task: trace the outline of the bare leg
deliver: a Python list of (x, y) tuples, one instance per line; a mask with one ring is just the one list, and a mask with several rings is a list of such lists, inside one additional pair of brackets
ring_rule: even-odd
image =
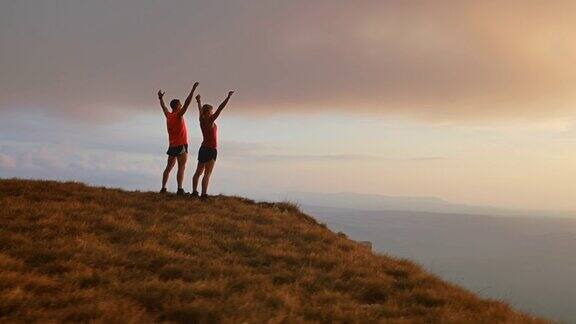
[(178, 167), (177, 176), (178, 189), (182, 189), (183, 187), (183, 182), (187, 157), (187, 153), (185, 153), (177, 156)]
[(168, 156), (167, 164), (165, 169), (163, 173), (162, 185), (162, 189), (165, 189), (169, 176), (170, 173), (174, 166), (176, 161), (176, 157), (170, 156)]
[(205, 168), (205, 163), (198, 162), (196, 171), (195, 172), (192, 179), (192, 186), (193, 192), (197, 192), (197, 190), (199, 178), (203, 173)]
[(210, 177), (216, 161), (212, 160), (205, 163), (204, 174), (202, 181), (202, 195), (206, 195), (207, 193)]

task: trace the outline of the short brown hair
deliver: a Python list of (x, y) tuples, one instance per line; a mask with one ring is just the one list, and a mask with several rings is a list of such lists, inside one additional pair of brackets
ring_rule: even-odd
[(176, 109), (176, 105), (181, 101), (178, 99), (174, 99), (170, 101), (170, 107), (174, 109), (175, 107)]

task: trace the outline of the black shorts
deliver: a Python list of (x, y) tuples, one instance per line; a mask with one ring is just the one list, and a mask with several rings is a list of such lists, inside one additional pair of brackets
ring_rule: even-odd
[(217, 149), (215, 148), (211, 148), (203, 146), (201, 146), (198, 152), (198, 161), (202, 163), (205, 163), (214, 160), (214, 162), (217, 158)]
[(178, 146), (172, 146), (167, 150), (166, 154), (170, 156), (178, 156), (182, 154), (188, 153), (188, 145), (186, 144)]

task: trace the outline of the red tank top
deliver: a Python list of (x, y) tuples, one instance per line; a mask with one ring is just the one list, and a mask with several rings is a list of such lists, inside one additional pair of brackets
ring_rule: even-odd
[(203, 139), (202, 146), (216, 149), (217, 147), (217, 125), (213, 122), (208, 121), (206, 122), (201, 122), (201, 128), (203, 136)]
[(167, 128), (169, 136), (169, 145), (170, 147), (183, 145), (187, 144), (187, 129), (184, 117), (178, 117), (178, 114), (172, 112), (166, 115)]

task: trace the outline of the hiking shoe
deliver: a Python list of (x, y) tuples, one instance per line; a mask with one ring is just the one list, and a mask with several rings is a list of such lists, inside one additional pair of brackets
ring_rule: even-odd
[(185, 193), (184, 189), (180, 188), (177, 192), (176, 195), (180, 196), (184, 196), (185, 194)]
[(166, 188), (162, 188), (159, 193), (162, 194), (163, 194), (167, 193), (167, 189)]
[(209, 200), (209, 196), (206, 194), (202, 194), (200, 197), (201, 200), (205, 201)]
[(198, 198), (199, 196), (199, 195), (198, 191), (194, 191), (191, 193), (191, 197), (194, 198)]

